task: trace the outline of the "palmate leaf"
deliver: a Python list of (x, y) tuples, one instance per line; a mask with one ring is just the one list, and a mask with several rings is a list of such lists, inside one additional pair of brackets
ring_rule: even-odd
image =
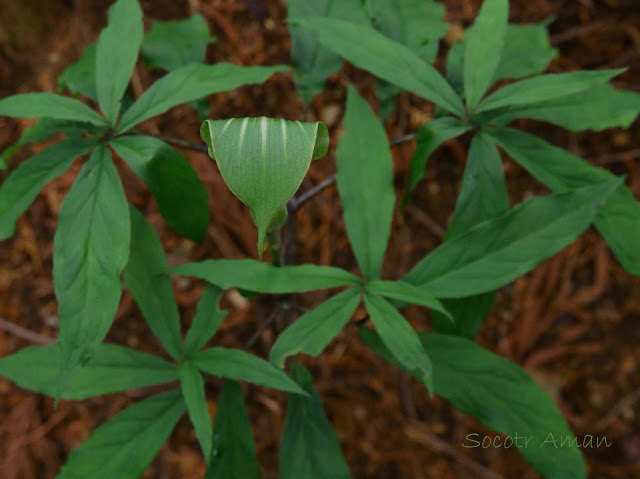
[(374, 280), (368, 283), (365, 288), (367, 292), (381, 296), (388, 299), (409, 303), (426, 307), (439, 312), (446, 316), (450, 316), (447, 311), (437, 299), (427, 292), (422, 289), (408, 283), (401, 281)]
[(361, 293), (356, 287), (335, 295), (315, 308), (305, 313), (279, 335), (271, 350), (270, 361), (277, 367), (283, 368), (286, 357), (293, 355), (300, 352), (314, 356), (318, 355), (340, 331), (349, 320), (360, 302)]
[(599, 210), (620, 186), (621, 180), (615, 179), (610, 181), (564, 193), (553, 194), (526, 200), (506, 214), (478, 225), (468, 232), (445, 242), (429, 254), (412, 269), (402, 280), (423, 288), (438, 298), (454, 298), (474, 295), (490, 291), (509, 283), (575, 240), (595, 218)]
[(544, 21), (538, 24), (520, 25), (508, 24), (499, 63), (494, 75), (492, 83), (502, 79), (516, 79), (543, 73), (551, 61), (558, 57), (558, 50), (551, 46), (547, 25), (549, 21)]
[(482, 123), (493, 124), (504, 126), (518, 118), (527, 118), (551, 123), (575, 132), (586, 130), (600, 131), (609, 128), (618, 127), (627, 128), (633, 123), (640, 113), (640, 94), (632, 91), (619, 90), (608, 84), (604, 84), (583, 92), (551, 100), (544, 101), (518, 107), (507, 107), (487, 113), (487, 117), (481, 120)]
[(75, 99), (48, 93), (24, 93), (26, 94), (13, 95), (0, 100), (0, 116), (7, 116), (17, 118), (50, 118), (90, 123), (102, 127), (107, 125), (106, 121), (99, 114), (83, 103)]
[(409, 91), (438, 105), (459, 116), (465, 116), (465, 109), (459, 97), (437, 70), (417, 56), (408, 48), (387, 38), (371, 28), (332, 18), (307, 18), (289, 20), (313, 31), (322, 45), (334, 51), (356, 66), (369, 71), (378, 77), (403, 89)]
[(226, 379), (218, 398), (218, 405), (214, 421), (213, 438), (213, 447), (209, 466), (204, 479), (260, 479), (262, 476), (257, 458), (250, 420), (244, 402), (244, 397), (241, 385), (234, 381)]
[(15, 223), (22, 213), (27, 209), (38, 193), (48, 182), (64, 173), (77, 157), (88, 152), (96, 143), (96, 139), (68, 139), (47, 148), (37, 155), (21, 163), (4, 181), (0, 190), (0, 240), (7, 239), (15, 233)]
[[(508, 360), (496, 355), (467, 339), (435, 333), (418, 333), (422, 344), (432, 359), (434, 378), (434, 392), (450, 401), (459, 410), (476, 418), (487, 427), (510, 436), (525, 459), (548, 479), (582, 478), (586, 477), (585, 465), (579, 448), (571, 443), (574, 437), (562, 415), (548, 394), (541, 389), (522, 368)], [(371, 348), (387, 360), (411, 374), (416, 375), (398, 363), (375, 332), (362, 327), (360, 332), (363, 339)], [(477, 447), (472, 441), (478, 437), (468, 434), (463, 444), (467, 447)]]
[(146, 136), (122, 136), (113, 140), (110, 145), (127, 163), (130, 167), (150, 188), (158, 205), (159, 212), (171, 227), (182, 235), (195, 241), (201, 241), (206, 235), (210, 221), (208, 192), (192, 166), (184, 156), (159, 139)]
[(309, 395), (288, 394), (285, 424), (280, 448), (279, 479), (299, 479), (303, 478), (324, 479), (350, 479), (349, 470), (340, 448), (340, 443), (323, 408), (322, 401), (320, 397), (313, 387), (312, 378), (308, 371), (298, 362), (294, 362), (291, 371), (291, 375)]
[(294, 381), (289, 378), (284, 372), (258, 357), (241, 350), (219, 347), (208, 348), (192, 355), (192, 363), (203, 371), (213, 375), (229, 379), (247, 381), (272, 388), (295, 393), (303, 392)]
[(366, 8), (374, 23), (375, 28), (390, 39), (404, 45), (410, 49), (419, 57), (428, 62), (432, 62), (437, 54), (438, 48), (438, 40), (446, 33), (448, 26), (443, 20), (445, 13), (445, 6), (434, 1), (414, 0), (365, 0)]
[(258, 229), (258, 253), (261, 258), (267, 232), (275, 220), (284, 213), (286, 204), (294, 195), (306, 174), (312, 160), (322, 157), (327, 153), (329, 139), (327, 128), (322, 122), (307, 123), (262, 117), (252, 118), (204, 121), (201, 130), (201, 137), (207, 143), (210, 156), (216, 161), (222, 177), (233, 193), (250, 208), (252, 217)]
[(198, 369), (189, 361), (185, 361), (178, 368), (182, 393), (187, 409), (188, 414), (195, 431), (207, 464), (211, 456), (213, 428), (206, 401), (204, 380)]
[(393, 355), (404, 367), (408, 369), (427, 387), (429, 391), (433, 391), (433, 378), (431, 360), (419, 340), (416, 332), (406, 320), (390, 302), (374, 294), (368, 293), (364, 297), (365, 305), (373, 323), (383, 342)]
[(214, 65), (192, 64), (179, 68), (169, 73), (157, 81), (137, 99), (135, 103), (124, 113), (117, 129), (117, 133), (123, 133), (142, 121), (164, 113), (174, 106), (202, 98), (215, 93), (231, 90), (246, 84), (264, 83), (274, 73), (287, 71), (291, 68), (283, 65), (269, 66), (239, 66), (222, 62)]
[(196, 12), (187, 19), (172, 21), (153, 21), (150, 29), (145, 35), (140, 48), (140, 52), (143, 59), (149, 68), (160, 68), (171, 71), (191, 63), (204, 62), (207, 45), (215, 41), (215, 37), (211, 37), (208, 25), (202, 15)]
[(127, 87), (137, 60), (140, 46), (143, 36), (142, 10), (137, 0), (117, 0), (109, 9), (108, 26), (102, 30), (97, 43), (95, 66), (96, 84), (96, 91), (100, 108), (111, 125), (115, 126), (121, 106), (120, 102)]
[(584, 71), (565, 73), (540, 75), (513, 83), (501, 88), (487, 97), (477, 106), (475, 113), (492, 110), (506, 106), (515, 107), (534, 104), (539, 102), (551, 100), (586, 91), (606, 83), (610, 79), (622, 73), (624, 69), (616, 70)]
[[(439, 44), (439, 39), (446, 33), (448, 26), (443, 20), (445, 13), (445, 6), (434, 1), (414, 0), (366, 0), (366, 7), (376, 29), (389, 38), (408, 47), (420, 58), (429, 63), (433, 63), (437, 55)], [(380, 119), (385, 119), (395, 106), (395, 96), (403, 90), (380, 79), (376, 92), (380, 102)]]
[(215, 333), (226, 315), (228, 311), (219, 309), (218, 303), (223, 291), (216, 286), (210, 284), (205, 287), (201, 295), (191, 326), (187, 332), (185, 339), (185, 355), (188, 357), (202, 348)]
[(456, 204), (455, 212), (446, 233), (445, 240), (454, 238), (466, 232), (479, 223), (501, 215), (509, 210), (509, 199), (502, 164), (498, 150), (492, 140), (486, 134), (481, 133), (474, 136), (470, 147), (468, 160), (464, 172), (461, 189)]
[(472, 27), (466, 32), (464, 46), (463, 74), (464, 92), (468, 109), (473, 110), (487, 91), (491, 85), (499, 64), (507, 28), (509, 5), (508, 0), (485, 0)]
[(386, 135), (380, 122), (366, 102), (357, 92), (353, 86), (349, 86), (344, 121), (345, 132), (340, 141), (337, 152), (337, 184), (341, 199), (347, 233), (354, 252), (364, 276), (370, 280), (379, 278), (390, 232), (395, 199), (393, 180), (393, 165)]
[(93, 42), (85, 47), (81, 56), (76, 62), (68, 66), (58, 77), (58, 87), (60, 91), (66, 87), (72, 94), (81, 94), (97, 102), (96, 68), (97, 42)]
[(137, 209), (131, 206), (129, 212), (131, 223), (131, 236), (129, 261), (123, 271), (122, 276), (131, 294), (141, 310), (148, 325), (170, 355), (177, 360), (183, 360), (183, 350), (178, 307), (175, 300), (172, 283), (168, 273), (168, 267), (166, 257), (159, 238), (151, 226)]
[(59, 305), (59, 341), (65, 360), (64, 373), (87, 362), (109, 330), (117, 309), (122, 290), (120, 275), (128, 260), (130, 231), (129, 210), (122, 186), (109, 152), (103, 145), (99, 145), (81, 170), (63, 203), (59, 217), (59, 225), (54, 238), (54, 259), (53, 268), (54, 286)]
[(0, 169), (6, 169), (13, 154), (21, 147), (29, 143), (45, 141), (60, 132), (70, 138), (76, 139), (80, 139), (79, 143), (83, 143), (85, 133), (97, 134), (101, 132), (105, 132), (107, 128), (100, 128), (89, 123), (42, 117), (34, 125), (25, 129), (17, 141), (0, 153)]
[[(107, 394), (171, 382), (178, 378), (177, 370), (174, 365), (158, 357), (113, 344), (99, 344), (94, 355), (69, 381), (61, 396), (65, 399), (81, 400), (100, 395)], [(64, 358), (58, 344), (43, 346), (33, 346), (24, 348), (14, 354), (0, 360), (0, 375), (13, 381), (23, 388), (53, 397), (57, 395), (58, 381)]]
[[(509, 210), (509, 199), (500, 155), (492, 140), (483, 133), (479, 133), (472, 140), (462, 182), (461, 190), (457, 200), (454, 216), (447, 230), (445, 241), (465, 233), (481, 222), (500, 216)], [(479, 329), (484, 319), (491, 309), (496, 296), (496, 292), (488, 292), (480, 295), (464, 298), (443, 300), (443, 304), (453, 316), (454, 321), (435, 312), (432, 316), (434, 330), (473, 338)]]
[(61, 479), (138, 479), (155, 456), (169, 436), (178, 420), (185, 413), (185, 405), (179, 390), (174, 390), (150, 397), (129, 407), (94, 431), (91, 437), (71, 452), (68, 461), (56, 478)]
[(469, 130), (471, 126), (454, 117), (449, 116), (435, 119), (421, 126), (417, 133), (416, 141), (417, 141), (416, 149), (412, 156), (409, 168), (408, 184), (403, 201), (403, 206), (407, 206), (411, 198), (411, 194), (419, 182), (424, 177), (427, 163), (429, 158), (438, 147), (446, 141), (462, 134)]
[(251, 259), (242, 259), (238, 260), (209, 260), (181, 265), (171, 269), (172, 273), (188, 276), (198, 277), (224, 289), (236, 287), (245, 290), (263, 293), (282, 294), (345, 286), (356, 286), (362, 284), (360, 278), (342, 269), (328, 266), (305, 265), (276, 267), (266, 263)]
[[(591, 165), (580, 158), (560, 148), (551, 145), (534, 135), (510, 129), (490, 131), (491, 135), (505, 151), (540, 181), (546, 184), (555, 192), (561, 192), (614, 179), (614, 175), (606, 170)], [(624, 186), (616, 190), (600, 209), (594, 223), (625, 269), (632, 274), (640, 275), (640, 251), (637, 246), (640, 242), (640, 204), (628, 187)]]
[[(313, 34), (303, 27), (294, 24), (290, 24), (291, 37), (292, 41), (291, 50), (292, 61), (295, 68), (294, 78), (300, 97), (306, 102), (310, 102), (316, 94), (321, 91), (328, 76), (340, 70), (344, 61), (339, 55), (325, 48), (315, 39)], [(289, 0), (287, 4), (288, 8), (288, 18), (329, 17), (345, 20), (357, 24), (369, 25), (369, 20), (360, 0), (316, 0), (312, 1), (304, 0)]]

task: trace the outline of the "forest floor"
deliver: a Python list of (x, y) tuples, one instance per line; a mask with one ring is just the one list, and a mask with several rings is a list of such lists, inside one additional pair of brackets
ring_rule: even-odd
[[(596, 231), (592, 228), (571, 245), (502, 291), (477, 340), (483, 345), (523, 366), (556, 401), (576, 435), (606, 437), (610, 447), (584, 448), (591, 478), (640, 478), (640, 362), (640, 279), (624, 272)], [(455, 410), (443, 398), (430, 399), (424, 387), (379, 359), (359, 341), (356, 328), (348, 325), (319, 358), (304, 358), (339, 437), (354, 479), (539, 478), (515, 450), (461, 447), (468, 433), (491, 434), (475, 420)], [(57, 311), (52, 281), (52, 245), (60, 205), (81, 165), (77, 161), (69, 172), (46, 187), (18, 223), (16, 235), (0, 245), (0, 358), (27, 346), (56, 339)], [(5, 0), (0, 11), (0, 97), (28, 91), (56, 91), (56, 76), (79, 56), (84, 45), (94, 40), (106, 20), (107, 0)], [(53, 479), (69, 453), (100, 424), (149, 391), (110, 395), (78, 402), (62, 401), (55, 411), (51, 399), (31, 393), (0, 377), (0, 477), (7, 479)], [(552, 42), (561, 52), (550, 71), (630, 67), (613, 84), (640, 92), (640, 6), (636, 0), (513, 0), (510, 19), (514, 23), (539, 22), (552, 16)], [(142, 0), (146, 22), (181, 18), (196, 10), (203, 14), (219, 41), (208, 48), (208, 61), (250, 65), (291, 63), (285, 0)], [(174, 234), (161, 219), (149, 190), (121, 163), (117, 163), (128, 198), (144, 212), (159, 233), (172, 264), (204, 259), (256, 257), (256, 232), (247, 209), (227, 190), (213, 162), (203, 153), (183, 151), (209, 190), (212, 221), (207, 239), (197, 245)], [(383, 276), (396, 279), (439, 242), (453, 211), (469, 142), (464, 138), (447, 142), (429, 162), (428, 173), (405, 214), (396, 213)], [(534, 121), (520, 121), (517, 125), (620, 175), (640, 198), (640, 121), (627, 130), (574, 134)], [(334, 185), (301, 208), (297, 223), (296, 262), (333, 265), (358, 270), (347, 240), (337, 191)], [(302, 107), (289, 74), (273, 76), (265, 85), (246, 87), (211, 97), (212, 117), (275, 116), (299, 119)], [(347, 81), (353, 81), (367, 98), (373, 101), (375, 78), (349, 65), (329, 79), (325, 91), (313, 101), (307, 120), (325, 120), (332, 134), (330, 155), (313, 163), (301, 190), (309, 189), (335, 171), (335, 152)], [(285, 394), (246, 384), (247, 403), (265, 479), (276, 479), (279, 443), (285, 415)], [(184, 417), (143, 477), (201, 479), (205, 466), (191, 425)], [(264, 295), (250, 301), (228, 292), (222, 304), (231, 311), (214, 341), (221, 346), (242, 347), (274, 309), (274, 299)], [(107, 340), (161, 355), (161, 347), (149, 331), (131, 297), (125, 293)], [(409, 94), (402, 94), (386, 126), (391, 139), (413, 132), (432, 115), (429, 105)], [(148, 132), (199, 142), (199, 121), (192, 109), (180, 107), (143, 125)], [(505, 170), (512, 204), (548, 190), (506, 157)], [(174, 285), (185, 325), (192, 316), (203, 283), (181, 277)], [(446, 0), (449, 23), (464, 28), (475, 18), (480, 0)], [(414, 142), (393, 147), (398, 194), (403, 190)], [(0, 117), (0, 150), (16, 140), (22, 130), (33, 122)], [(137, 97), (157, 76), (138, 64), (131, 87)], [(417, 329), (429, 329), (429, 317), (423, 309), (408, 308), (405, 315)], [(265, 358), (275, 336), (267, 329), (251, 350)], [(295, 303), (304, 308), (319, 304), (327, 293), (297, 294)], [(215, 411), (220, 381), (206, 383), (211, 412)], [(43, 148), (35, 144), (15, 156), (11, 167)], [(12, 330), (8, 322), (33, 332), (32, 336)]]

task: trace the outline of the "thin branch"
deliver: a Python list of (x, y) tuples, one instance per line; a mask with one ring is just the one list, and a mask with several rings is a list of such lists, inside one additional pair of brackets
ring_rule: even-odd
[(204, 153), (208, 153), (208, 148), (206, 144), (192, 142), (172, 137), (161, 135), (156, 135), (136, 129), (135, 129), (130, 132), (136, 135), (149, 136), (163, 141), (172, 145), (191, 150)]
[(265, 320), (246, 343), (243, 349), (247, 350), (252, 347), (255, 343), (261, 336), (270, 326), (278, 317), (284, 308), (284, 303), (278, 302), (270, 316)]
[(621, 152), (605, 154), (595, 158), (592, 160), (594, 164), (599, 165), (604, 165), (626, 161), (635, 159), (640, 157), (640, 148), (637, 148)]
[(406, 135), (390, 140), (390, 145), (393, 146), (406, 142), (410, 141), (416, 138), (417, 133), (411, 133)]
[(609, 411), (606, 415), (595, 423), (595, 430), (602, 430), (606, 429), (617, 415), (623, 412), (626, 408), (632, 409), (636, 402), (640, 401), (640, 388), (637, 388), (629, 394), (625, 396), (612, 408)]
[(616, 25), (615, 19), (610, 18), (606, 18), (599, 21), (592, 22), (592, 23), (571, 28), (561, 33), (551, 36), (550, 43), (554, 46), (564, 42), (569, 41), (577, 37), (600, 30), (610, 29)]
[(307, 191), (299, 196), (294, 198), (290, 200), (287, 206), (287, 210), (290, 215), (297, 213), (297, 212), (303, 204), (319, 194), (336, 181), (336, 174), (332, 174), (320, 183), (311, 188)]
[[(301, 195), (290, 200), (287, 206), (287, 210), (290, 215), (296, 213), (304, 203), (316, 196), (330, 186), (336, 181), (336, 174), (332, 174), (320, 183), (316, 185)], [(397, 145), (405, 142), (410, 141), (416, 137), (416, 133), (412, 133), (396, 138), (390, 141), (391, 146)]]
[(432, 433), (428, 429), (425, 425), (417, 421), (412, 421), (403, 428), (406, 435), (411, 439), (419, 443), (431, 448), (435, 451), (446, 455), (454, 459), (459, 463), (473, 472), (473, 477), (487, 479), (504, 479), (500, 476), (479, 463), (472, 458), (462, 453), (455, 448)]
[(423, 211), (413, 205), (408, 205), (406, 209), (407, 212), (412, 214), (415, 218), (417, 220), (423, 224), (433, 235), (440, 239), (444, 238), (446, 231), (445, 229)]
[(44, 336), (22, 327), (12, 323), (0, 317), (0, 329), (10, 333), (25, 340), (36, 344), (45, 345), (51, 344), (55, 342), (55, 339)]

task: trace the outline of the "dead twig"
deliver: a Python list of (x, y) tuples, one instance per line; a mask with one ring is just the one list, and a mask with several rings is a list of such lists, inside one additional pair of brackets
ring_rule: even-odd
[(32, 343), (42, 345), (46, 345), (54, 343), (55, 339), (47, 337), (12, 323), (0, 317), (0, 330), (3, 330)]
[(439, 239), (443, 239), (447, 231), (423, 211), (413, 205), (407, 206), (406, 211), (414, 216), (416, 220), (423, 224), (431, 233)]
[(607, 428), (614, 418), (614, 417), (622, 412), (627, 408), (632, 408), (634, 404), (640, 401), (640, 388), (637, 388), (629, 394), (625, 396), (602, 418), (595, 423), (595, 430), (604, 430)]
[(473, 472), (473, 477), (485, 479), (503, 479), (501, 476), (495, 473), (468, 456), (463, 454), (454, 447), (441, 439), (434, 434), (423, 424), (417, 421), (412, 421), (404, 427), (404, 431), (407, 436), (414, 441), (429, 447), (435, 451), (448, 456), (454, 459), (459, 463)]

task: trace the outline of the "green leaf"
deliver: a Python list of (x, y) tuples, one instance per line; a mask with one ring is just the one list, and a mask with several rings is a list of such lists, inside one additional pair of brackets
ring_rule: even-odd
[[(550, 46), (549, 37), (545, 21), (540, 24), (526, 25), (507, 25), (506, 33), (499, 62), (491, 84), (506, 78), (515, 79), (544, 72), (549, 62), (557, 57), (557, 50)], [(464, 64), (464, 54), (467, 37), (465, 39), (452, 45), (447, 55), (447, 79), (458, 95), (463, 96), (464, 84), (463, 72)]]
[(187, 409), (189, 417), (194, 428), (203, 453), (207, 464), (211, 457), (211, 452), (213, 448), (212, 439), (213, 429), (206, 401), (204, 381), (199, 371), (192, 363), (187, 361), (181, 364), (179, 368), (179, 374), (182, 393)]
[(347, 233), (362, 272), (367, 279), (376, 279), (380, 277), (383, 259), (390, 233), (395, 198), (393, 180), (393, 165), (385, 131), (365, 100), (361, 98), (353, 86), (349, 86), (344, 122), (345, 132), (340, 141), (337, 152), (337, 184), (342, 203)]
[(620, 74), (624, 69), (616, 70), (584, 71), (556, 74), (546, 74), (515, 82), (497, 90), (480, 103), (476, 109), (475, 113), (492, 110), (506, 106), (510, 107), (533, 104), (544, 101), (551, 100), (592, 89), (605, 83), (612, 78)]
[[(506, 213), (509, 209), (509, 199), (500, 156), (492, 140), (482, 133), (475, 135), (472, 141), (454, 216), (448, 228), (445, 241), (465, 233), (478, 224)], [(463, 298), (444, 300), (443, 305), (452, 314), (454, 321), (437, 313), (432, 314), (433, 327), (437, 331), (473, 338), (479, 329), (484, 319), (491, 309), (495, 300), (496, 292), (490, 292), (479, 295)]]
[(308, 397), (289, 393), (285, 423), (280, 450), (279, 479), (299, 479), (303, 478), (324, 479), (350, 479), (349, 470), (341, 451), (339, 440), (335, 433), (331, 424), (324, 411), (322, 400), (313, 387), (311, 374), (298, 362), (294, 362), (291, 371), (292, 376), (308, 394)]
[[(506, 359), (494, 354), (469, 340), (435, 333), (419, 333), (421, 342), (429, 353), (433, 363), (435, 392), (448, 400), (459, 410), (476, 418), (488, 428), (508, 435), (528, 462), (548, 479), (586, 478), (585, 466), (580, 449), (571, 443), (575, 437), (550, 396), (540, 388), (522, 368)], [(373, 331), (361, 327), (361, 336), (368, 345), (387, 360), (392, 359), (391, 354)], [(462, 447), (472, 448), (479, 447), (477, 439), (481, 439), (474, 433), (466, 436)]]
[[(300, 97), (307, 103), (311, 101), (316, 94), (322, 91), (326, 78), (341, 69), (343, 60), (340, 56), (322, 47), (310, 31), (291, 23), (290, 27), (291, 39), (291, 56), (295, 71), (294, 78)], [(357, 24), (369, 25), (369, 20), (359, 0), (317, 0), (310, 2), (306, 0), (288, 0), (288, 18), (331, 17), (348, 21)]]
[(472, 27), (468, 29), (465, 35), (463, 69), (464, 91), (468, 109), (473, 110), (492, 84), (500, 61), (507, 29), (509, 10), (509, 0), (485, 0)]
[(207, 44), (215, 42), (215, 38), (211, 37), (208, 25), (202, 15), (197, 12), (188, 18), (181, 20), (160, 22), (154, 20), (150, 29), (145, 35), (140, 48), (141, 55), (149, 68), (160, 68), (170, 71), (192, 63), (204, 63)]
[(108, 26), (101, 31), (97, 44), (95, 64), (96, 64), (96, 90), (100, 108), (111, 125), (115, 126), (121, 107), (120, 102), (128, 85), (136, 63), (143, 36), (142, 10), (137, 0), (118, 0), (109, 8), (108, 21)]
[[(439, 44), (439, 39), (446, 33), (448, 26), (444, 21), (445, 7), (437, 2), (419, 0), (367, 0), (366, 6), (377, 30), (390, 39), (406, 46), (420, 58), (429, 63), (433, 63), (437, 55)], [(379, 112), (382, 119), (386, 118), (395, 106), (396, 94), (403, 92), (401, 89), (380, 79), (376, 94), (381, 101)]]
[(300, 393), (301, 389), (283, 372), (262, 359), (241, 350), (218, 347), (214, 347), (196, 353), (191, 357), (194, 364), (203, 371), (216, 376), (237, 380), (243, 380), (268, 387), (285, 391)]
[(24, 93), (26, 94), (13, 95), (0, 100), (0, 116), (6, 116), (18, 118), (50, 118), (86, 122), (100, 126), (105, 126), (106, 122), (99, 114), (78, 100), (54, 94), (46, 93)]
[(627, 128), (633, 123), (640, 113), (640, 94), (631, 91), (619, 90), (608, 84), (604, 84), (586, 91), (564, 97), (513, 108), (496, 109), (483, 123), (493, 123), (499, 125), (505, 125), (518, 118), (528, 118), (554, 124), (575, 132), (588, 129), (599, 131), (609, 128), (618, 127)]
[(532, 75), (543, 73), (550, 62), (558, 57), (558, 50), (551, 46), (547, 25), (548, 21), (537, 24), (525, 25), (508, 25), (499, 64), (496, 70), (492, 83), (502, 79), (516, 79)]
[(6, 239), (14, 234), (16, 221), (29, 206), (43, 187), (51, 180), (63, 174), (78, 156), (85, 154), (95, 145), (95, 139), (68, 139), (47, 148), (37, 155), (21, 163), (4, 181), (0, 190), (0, 240)]
[(72, 94), (81, 94), (95, 101), (98, 99), (96, 80), (96, 67), (97, 41), (86, 46), (81, 56), (77, 61), (66, 68), (58, 77), (58, 88), (61, 90), (66, 87)]
[(442, 304), (454, 319), (453, 321), (446, 316), (442, 315), (437, 312), (433, 312), (431, 316), (432, 322), (432, 329), (437, 332), (474, 339), (479, 331), (485, 319), (491, 311), (495, 302), (497, 291), (491, 291), (483, 294), (452, 299), (452, 298), (441, 300)]
[(241, 386), (235, 381), (226, 380), (219, 395), (216, 415), (214, 420), (213, 441), (213, 450), (211, 454), (210, 464), (204, 479), (258, 479), (262, 477), (259, 464), (257, 459), (250, 420), (244, 402), (244, 396)]
[(452, 44), (447, 54), (446, 67), (446, 79), (458, 96), (464, 99), (464, 80), (463, 75), (465, 43), (463, 40), (456, 43)]
[[(100, 344), (97, 348), (94, 356), (71, 377), (62, 395), (63, 399), (81, 400), (96, 396), (166, 383), (176, 380), (178, 376), (175, 366), (158, 357), (113, 344)], [(0, 360), (0, 375), (13, 381), (23, 388), (50, 396), (56, 396), (59, 376), (64, 360), (59, 344), (43, 346), (30, 346)]]
[(59, 306), (59, 342), (66, 361), (64, 368), (66, 372), (87, 362), (108, 331), (117, 310), (122, 290), (120, 275), (129, 257), (130, 222), (127, 201), (118, 175), (107, 148), (100, 144), (82, 168), (62, 205), (59, 217), (59, 223), (54, 239), (54, 258), (53, 267), (54, 287)]
[(125, 132), (140, 122), (163, 113), (177, 105), (199, 99), (215, 93), (232, 90), (242, 85), (264, 83), (272, 74), (289, 70), (288, 66), (280, 65), (267, 67), (257, 66), (244, 67), (226, 63), (219, 63), (215, 65), (191, 64), (180, 68), (169, 73), (152, 85), (124, 114), (117, 129), (118, 133)]
[(205, 287), (202, 293), (190, 328), (187, 333), (185, 340), (185, 355), (189, 356), (202, 348), (209, 340), (214, 335), (227, 313), (227, 310), (221, 310), (218, 305), (220, 297), (223, 291), (216, 286), (210, 284)]
[(130, 205), (131, 233), (130, 254), (128, 262), (122, 273), (123, 278), (130, 292), (143, 314), (150, 328), (170, 355), (179, 362), (183, 357), (183, 350), (178, 307), (174, 297), (172, 283), (168, 273), (168, 267), (166, 257), (160, 239), (141, 213), (134, 207)]
[[(614, 179), (614, 175), (606, 170), (592, 166), (580, 158), (560, 148), (554, 147), (536, 136), (515, 130), (507, 129), (492, 131), (491, 135), (505, 151), (540, 181), (546, 184), (555, 192), (561, 192)], [(617, 189), (600, 210), (595, 220), (596, 226), (607, 242), (624, 268), (632, 274), (640, 275), (640, 251), (637, 246), (640, 242), (640, 204), (626, 186)]]
[(357, 67), (365, 69), (382, 79), (439, 105), (456, 115), (465, 116), (465, 109), (460, 99), (437, 70), (414, 54), (410, 49), (385, 37), (371, 28), (336, 19), (322, 18), (307, 18), (305, 19), (295, 19), (295, 23), (314, 31), (321, 44), (338, 53)]
[(0, 153), (0, 169), (6, 169), (9, 161), (14, 153), (21, 147), (29, 143), (36, 142), (40, 142), (48, 139), (59, 132), (70, 138), (79, 139), (81, 143), (85, 137), (84, 133), (88, 132), (93, 134), (102, 132), (101, 129), (92, 124), (74, 121), (49, 118), (44, 117), (39, 119), (34, 125), (25, 129), (17, 141)]
[(201, 137), (207, 143), (210, 156), (216, 161), (222, 177), (233, 193), (250, 208), (253, 220), (258, 228), (258, 253), (261, 258), (267, 232), (274, 222), (285, 210), (286, 204), (295, 194), (306, 174), (312, 160), (326, 155), (329, 141), (327, 127), (321, 122), (307, 123), (262, 117), (206, 121), (202, 124)]
[(434, 61), (438, 50), (438, 40), (443, 37), (447, 30), (448, 26), (443, 20), (446, 11), (444, 5), (432, 1), (416, 0), (367, 0), (366, 4), (369, 14), (373, 20), (375, 28), (388, 38), (404, 45), (413, 51), (418, 57), (430, 63)]
[(170, 226), (182, 235), (195, 241), (202, 241), (206, 236), (210, 221), (208, 192), (189, 162), (184, 156), (159, 139), (146, 136), (120, 136), (109, 144), (127, 163), (136, 174), (148, 185), (156, 200), (160, 213)]
[(366, 293), (364, 299), (365, 305), (373, 323), (383, 342), (389, 349), (397, 360), (423, 383), (429, 390), (433, 392), (433, 377), (431, 360), (419, 340), (417, 333), (393, 305), (384, 299), (374, 294)]
[(360, 302), (361, 293), (358, 288), (351, 288), (332, 297), (313, 309), (300, 316), (295, 322), (279, 335), (271, 350), (270, 361), (277, 367), (283, 368), (287, 357), (301, 352), (315, 357), (320, 354), (329, 343), (340, 331), (349, 320)]
[(198, 277), (223, 289), (236, 288), (264, 293), (282, 294), (345, 286), (357, 286), (362, 284), (360, 279), (351, 273), (336, 267), (311, 265), (287, 266), (278, 267), (251, 259), (241, 259), (239, 260), (209, 260), (193, 263), (189, 263), (172, 268), (171, 272), (180, 275)]
[(424, 177), (428, 159), (439, 146), (446, 141), (462, 134), (469, 130), (470, 126), (456, 118), (448, 116), (435, 119), (421, 126), (417, 133), (417, 144), (410, 163), (407, 189), (403, 201), (403, 207), (408, 205), (413, 191), (417, 185)]
[(174, 390), (150, 397), (127, 408), (112, 419), (95, 430), (91, 437), (70, 453), (69, 459), (56, 479), (138, 479), (143, 473), (169, 436), (178, 420), (184, 414), (185, 406), (179, 390)]
[(509, 209), (509, 199), (500, 155), (493, 141), (483, 133), (474, 136), (470, 147), (468, 159), (464, 172), (461, 190), (457, 199), (455, 212), (447, 231), (445, 239), (450, 239), (468, 231), (474, 226), (482, 222), (506, 213)]
[(422, 289), (408, 283), (400, 281), (394, 281), (376, 280), (366, 284), (366, 291), (370, 293), (384, 297), (388, 299), (405, 302), (426, 307), (439, 312), (446, 316), (451, 317), (448, 312), (438, 300)]
[(621, 181), (616, 179), (611, 181), (565, 193), (554, 194), (530, 199), (522, 203), (506, 214), (478, 225), (468, 232), (443, 243), (415, 266), (403, 280), (425, 289), (438, 298), (462, 297), (487, 292), (509, 283), (575, 240), (595, 218), (598, 210), (620, 185)]

